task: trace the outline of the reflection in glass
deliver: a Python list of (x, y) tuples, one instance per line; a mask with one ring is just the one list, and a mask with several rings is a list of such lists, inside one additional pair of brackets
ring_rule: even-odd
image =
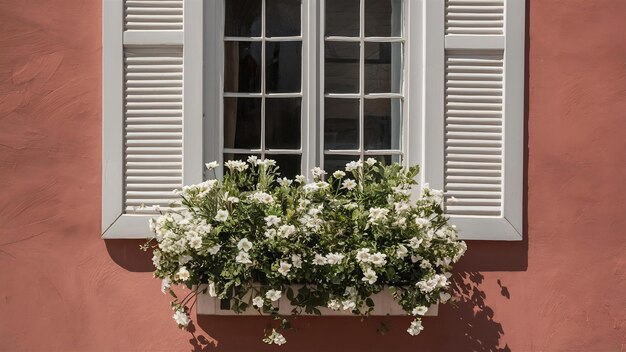
[(402, 36), (402, 0), (365, 0), (365, 37), (398, 37)]
[(345, 170), (346, 164), (352, 161), (357, 161), (361, 157), (357, 155), (325, 155), (324, 160), (324, 169), (330, 176), (334, 172), (338, 170)]
[(327, 93), (359, 93), (359, 66), (360, 44), (347, 42), (325, 42), (325, 91)]
[(302, 59), (302, 42), (266, 42), (266, 86), (268, 93), (292, 93), (301, 91), (301, 73), (302, 69), (301, 65)]
[(301, 133), (301, 98), (266, 98), (265, 124), (266, 138), (266, 148), (273, 149), (299, 149), (301, 143), (300, 139)]
[(257, 98), (236, 98), (226, 97), (224, 100), (224, 148), (242, 148), (249, 149), (260, 148), (261, 140), (261, 99)]
[(227, 0), (225, 3), (225, 36), (242, 37), (260, 37), (261, 35), (262, 0)]
[(365, 150), (387, 150), (392, 149), (396, 150), (400, 149), (402, 116), (402, 107), (400, 99), (366, 99), (364, 103), (365, 135)]
[(225, 64), (224, 92), (247, 92), (260, 93), (261, 71), (261, 42), (225, 42), (224, 64)]
[(326, 25), (325, 32), (325, 36), (338, 36), (359, 37), (360, 33), (360, 0), (326, 0), (325, 5)]
[(301, 32), (301, 6), (302, 0), (266, 0), (266, 36), (269, 37), (300, 36)]
[(301, 155), (272, 155), (268, 154), (265, 158), (275, 160), (280, 168), (279, 171), (281, 178), (286, 177), (292, 179), (297, 175), (302, 174), (301, 161)]
[(401, 93), (402, 77), (402, 43), (379, 43), (367, 42), (365, 46), (365, 93)]
[(324, 149), (359, 149), (359, 99), (341, 99), (325, 98), (324, 109), (324, 138), (325, 144)]

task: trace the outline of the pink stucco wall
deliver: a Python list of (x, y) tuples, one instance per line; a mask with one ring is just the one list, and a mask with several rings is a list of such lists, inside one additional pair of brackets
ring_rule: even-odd
[[(527, 160), (525, 241), (516, 243), (472, 242), (456, 277), (457, 289), (464, 297), (457, 308), (443, 307), (439, 317), (425, 319), (426, 331), (414, 339), (404, 333), (406, 318), (391, 318), (392, 331), (382, 337), (374, 332), (381, 319), (321, 318), (299, 318), (284, 351), (468, 351), (472, 350), (553, 351), (624, 351), (626, 343), (626, 1), (617, 0), (528, 0)], [(0, 0), (0, 351), (187, 351), (191, 350), (244, 351), (272, 350), (258, 342), (265, 322), (262, 318), (200, 318), (194, 333), (178, 331), (172, 321), (167, 298), (159, 292), (159, 283), (151, 277), (149, 256), (138, 251), (138, 241), (104, 241), (100, 239), (101, 117), (101, 0)]]

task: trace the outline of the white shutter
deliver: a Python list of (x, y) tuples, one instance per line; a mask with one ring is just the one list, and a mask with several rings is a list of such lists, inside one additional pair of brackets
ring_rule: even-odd
[(201, 182), (202, 176), (202, 0), (103, 0), (103, 208), (102, 229), (104, 238), (146, 238), (151, 236), (147, 221), (158, 213), (157, 207), (166, 208), (176, 199), (172, 191), (185, 184)]
[(459, 228), (462, 237), (466, 239), (509, 240), (520, 240), (522, 236), (524, 101), (524, 28), (525, 0), (426, 0), (425, 91), (424, 181), (430, 183), (431, 187), (445, 190), (445, 211)]

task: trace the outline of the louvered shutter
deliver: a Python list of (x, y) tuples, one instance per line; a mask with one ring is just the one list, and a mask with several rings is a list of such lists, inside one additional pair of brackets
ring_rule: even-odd
[(467, 239), (518, 240), (522, 238), (522, 225), (524, 105), (524, 27), (525, 5), (523, 0), (426, 0), (425, 95), (424, 181), (430, 183), (431, 187), (445, 190), (445, 211), (460, 229), (462, 237)]
[(103, 0), (103, 208), (102, 229), (104, 238), (146, 238), (152, 235), (149, 230), (148, 219), (158, 214), (158, 208), (165, 209), (176, 199), (173, 190), (181, 188), (183, 184), (198, 183), (202, 178), (202, 0)]

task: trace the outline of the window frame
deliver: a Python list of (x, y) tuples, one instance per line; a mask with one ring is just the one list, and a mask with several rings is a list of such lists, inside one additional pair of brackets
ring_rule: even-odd
[[(324, 154), (324, 78), (324, 9), (325, 0), (302, 0), (302, 78), (301, 169), (304, 175), (311, 178), (310, 170), (316, 166), (322, 166)], [(217, 160), (222, 166), (224, 161), (224, 88), (224, 35), (225, 15), (224, 0), (205, 1), (204, 40), (204, 148), (205, 162)], [(419, 144), (421, 93), (423, 87), (421, 83), (422, 72), (420, 68), (423, 61), (421, 48), (423, 27), (409, 20), (414, 17), (423, 18), (422, 6), (409, 1), (403, 0), (403, 77), (402, 92), (398, 94), (380, 94), (399, 98), (403, 101), (402, 106), (401, 137), (399, 154), (406, 165), (419, 163), (421, 150)], [(218, 177), (223, 176), (223, 166), (215, 170)], [(371, 151), (364, 155), (381, 155), (385, 152)], [(354, 95), (363, 95), (364, 91)]]

